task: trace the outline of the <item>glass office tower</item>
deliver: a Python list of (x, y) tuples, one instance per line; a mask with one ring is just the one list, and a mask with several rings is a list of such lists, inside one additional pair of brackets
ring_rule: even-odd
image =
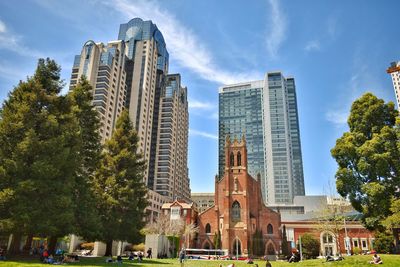
[[(219, 95), (219, 177), (223, 177), (225, 164), (224, 149), (226, 136), (229, 135), (232, 141), (236, 137), (239, 141), (243, 135), (245, 135), (248, 152), (248, 166), (250, 175), (256, 177), (259, 172), (264, 178), (264, 153), (262, 113), (262, 95), (263, 85), (261, 81), (237, 84), (220, 88)], [(262, 186), (262, 191), (266, 188)]]
[(295, 195), (304, 195), (304, 184), (299, 127), (295, 86), (294, 78), (286, 78), (279, 72), (266, 73), (265, 80), (224, 86), (219, 89), (219, 176), (222, 177), (224, 172), (224, 147), (226, 135), (230, 135), (231, 139), (245, 135), (247, 143), (249, 164), (248, 163), (249, 172), (254, 178), (260, 172), (262, 193), (265, 202), (270, 205), (277, 204), (291, 204)]

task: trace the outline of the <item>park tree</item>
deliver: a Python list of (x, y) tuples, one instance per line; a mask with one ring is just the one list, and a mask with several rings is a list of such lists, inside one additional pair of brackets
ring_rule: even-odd
[(68, 96), (72, 104), (72, 112), (78, 122), (79, 162), (75, 174), (75, 185), (72, 197), (75, 205), (75, 211), (74, 215), (75, 221), (75, 226), (74, 233), (89, 241), (93, 241), (101, 236), (102, 229), (99, 218), (100, 216), (96, 204), (99, 201), (98, 196), (93, 189), (93, 185), (95, 182), (94, 174), (100, 165), (102, 146), (101, 146), (99, 130), (100, 126), (99, 113), (94, 107), (92, 103), (93, 96), (92, 87), (88, 82), (85, 77), (82, 77), (74, 88), (69, 92)]
[(288, 243), (286, 231), (286, 227), (287, 226), (283, 225), (282, 234), (282, 254), (287, 257), (290, 255), (289, 245)]
[(375, 238), (373, 246), (374, 250), (379, 253), (392, 253), (394, 248), (393, 239), (392, 233), (389, 231), (381, 231), (375, 233)]
[(213, 239), (213, 244), (215, 249), (221, 249), (222, 244), (221, 237), (221, 233), (219, 229), (217, 230), (219, 231), (215, 232)]
[(252, 254), (256, 256), (260, 256), (264, 255), (264, 248), (263, 235), (262, 230), (256, 229), (256, 230), (252, 236)]
[(376, 229), (380, 230), (384, 229), (383, 223), (385, 219), (392, 215), (391, 207), (393, 202), (392, 197), (397, 201), (400, 197), (400, 192), (399, 188), (400, 182), (400, 161), (399, 124), (395, 122), (398, 114), (392, 102), (387, 103), (370, 93), (366, 93), (360, 98), (355, 101), (352, 105), (348, 121), (349, 131), (344, 133), (336, 142), (335, 146), (331, 151), (332, 155), (338, 163), (338, 169), (336, 173), (336, 186), (339, 194), (344, 197), (348, 198), (351, 202), (354, 208), (363, 214), (363, 223), (369, 229)]
[(22, 235), (37, 235), (49, 237), (49, 250), (54, 249), (57, 239), (73, 231), (74, 219), (74, 204), (71, 197), (75, 183), (75, 172), (77, 164), (78, 147), (77, 136), (78, 126), (71, 111), (71, 102), (67, 97), (59, 95), (63, 85), (60, 79), (60, 68), (52, 59), (40, 59), (34, 75), (15, 87), (3, 104), (0, 115), (0, 225), (2, 232), (13, 233), (13, 244), (11, 248), (11, 252), (19, 251), (19, 245)]
[(319, 257), (320, 247), (320, 241), (317, 239), (312, 235), (308, 233), (305, 233), (305, 234), (301, 236), (302, 254), (303, 258), (307, 259), (316, 258), (318, 255)]
[(318, 212), (316, 212), (317, 217), (315, 218), (316, 224), (316, 228), (318, 233), (325, 232), (323, 239), (328, 238), (331, 236), (336, 245), (339, 255), (341, 250), (340, 234), (345, 227), (345, 212), (347, 207), (338, 203), (331, 203), (327, 205), (322, 205)]
[(106, 141), (100, 167), (96, 174), (95, 181), (95, 190), (100, 199), (98, 207), (100, 214), (101, 223), (104, 230), (101, 239), (107, 244), (106, 255), (110, 255), (112, 251), (112, 240), (128, 241), (134, 244), (140, 237), (140, 231), (144, 226), (145, 209), (148, 203), (146, 197), (147, 189), (143, 181), (145, 165), (144, 160), (138, 150), (138, 137), (129, 118), (128, 112), (124, 109), (117, 121), (116, 128), (113, 133), (111, 139)]

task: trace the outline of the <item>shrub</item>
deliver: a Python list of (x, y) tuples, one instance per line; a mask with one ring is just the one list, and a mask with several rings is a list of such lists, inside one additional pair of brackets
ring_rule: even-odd
[(303, 258), (307, 259), (316, 258), (318, 255), (319, 257), (320, 245), (320, 241), (313, 237), (315, 236), (312, 235), (307, 233), (302, 236), (301, 235), (302, 252)]
[(353, 249), (353, 253), (354, 255), (358, 255), (361, 254), (361, 249), (358, 247), (354, 247)]
[(141, 244), (134, 245), (132, 246), (132, 250), (135, 251), (140, 251), (144, 252), (145, 250), (145, 244), (143, 243), (139, 243)]
[(377, 232), (375, 235), (375, 240), (373, 246), (374, 250), (375, 250), (379, 253), (391, 253), (393, 249), (394, 244), (393, 243), (393, 236), (388, 233), (384, 232)]
[(92, 250), (94, 249), (94, 242), (89, 242), (87, 243), (81, 243), (79, 247), (81, 248), (79, 249)]

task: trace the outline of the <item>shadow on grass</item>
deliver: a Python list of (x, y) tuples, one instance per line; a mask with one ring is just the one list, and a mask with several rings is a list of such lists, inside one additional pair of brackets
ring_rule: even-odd
[[(152, 265), (156, 266), (165, 265), (172, 265), (179, 260), (175, 259), (171, 259), (166, 262), (165, 260), (160, 261), (156, 259), (143, 259), (142, 263), (135, 260), (131, 261), (126, 258), (123, 258), (123, 264), (119, 265), (115, 263), (106, 263), (106, 257), (81, 257), (79, 262), (77, 262), (62, 264), (62, 266), (123, 266), (145, 266)], [(8, 266), (49, 266), (49, 264), (45, 264), (41, 262), (39, 258), (34, 256), (9, 256), (6, 261), (0, 261), (0, 265), (8, 263), (7, 267)], [(114, 256), (114, 261), (116, 258)]]

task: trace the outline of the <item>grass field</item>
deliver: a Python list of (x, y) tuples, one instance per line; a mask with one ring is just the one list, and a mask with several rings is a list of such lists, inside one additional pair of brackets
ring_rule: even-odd
[[(141, 263), (124, 260), (123, 264), (119, 265), (115, 263), (105, 263), (105, 258), (84, 258), (78, 263), (69, 263), (62, 266), (83, 266), (87, 267), (94, 266), (123, 266), (152, 267), (161, 266), (168, 267), (181, 267), (177, 259), (149, 260), (145, 260)], [(346, 257), (344, 261), (338, 262), (326, 262), (322, 259), (312, 260), (307, 260), (299, 263), (275, 262), (271, 262), (273, 267), (298, 266), (316, 267), (320, 266), (329, 267), (340, 266), (344, 267), (357, 266), (371, 266), (368, 262), (370, 261), (372, 256), (368, 255), (364, 256), (352, 256)], [(242, 261), (223, 261), (189, 260), (184, 263), (184, 267), (219, 267), (221, 263), (225, 267), (231, 263), (235, 263), (235, 267), (244, 267), (255, 266)], [(5, 262), (0, 262), (0, 267), (7, 266), (13, 267), (20, 266), (34, 267), (45, 266), (50, 266), (47, 264), (38, 263), (39, 259), (10, 259)], [(381, 255), (384, 264), (378, 266), (399, 267), (400, 265), (400, 255)], [(255, 261), (259, 267), (265, 267), (265, 262), (263, 261)]]

